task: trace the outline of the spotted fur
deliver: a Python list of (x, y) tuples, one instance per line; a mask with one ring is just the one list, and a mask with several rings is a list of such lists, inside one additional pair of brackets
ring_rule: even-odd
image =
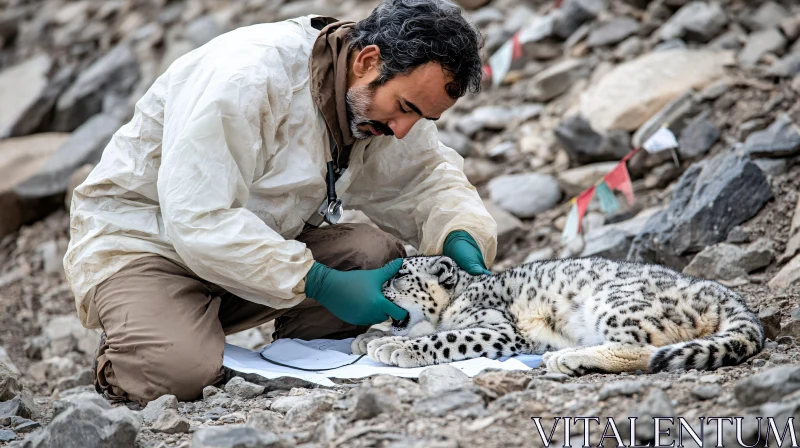
[(366, 353), (375, 361), (405, 367), (423, 366), (478, 357), (496, 358), (520, 354), (542, 354), (548, 370), (574, 375), (596, 372), (616, 372), (642, 370), (653, 372), (686, 369), (710, 370), (743, 362), (763, 349), (764, 332), (761, 324), (740, 295), (715, 282), (686, 276), (662, 266), (589, 258), (540, 261), (523, 265), (495, 275), (473, 276), (462, 270), (449, 257), (407, 257), (399, 273), (384, 286), (385, 296), (410, 313), (405, 322), (393, 322), (392, 333), (374, 332), (359, 336), (352, 344), (354, 353)]

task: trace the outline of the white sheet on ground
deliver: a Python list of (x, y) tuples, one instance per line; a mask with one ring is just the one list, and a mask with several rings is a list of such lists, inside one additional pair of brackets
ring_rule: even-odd
[[(279, 339), (258, 352), (227, 344), (225, 347), (223, 365), (232, 369), (244, 373), (254, 373), (269, 379), (285, 376), (294, 377), (325, 386), (335, 385), (329, 378), (361, 378), (378, 374), (387, 374), (409, 378), (417, 378), (425, 367), (407, 368), (388, 366), (364, 357), (351, 365), (345, 365), (356, 360), (359, 356), (351, 354), (350, 345), (352, 338), (341, 340), (330, 340), (322, 339), (307, 341), (296, 339)], [(454, 367), (458, 368), (471, 377), (488, 368), (507, 370), (529, 370), (541, 365), (541, 355), (521, 355), (513, 357), (506, 357), (493, 360), (484, 357), (450, 363)], [(329, 369), (310, 372), (271, 363), (262, 358), (261, 354), (272, 361), (305, 369)]]

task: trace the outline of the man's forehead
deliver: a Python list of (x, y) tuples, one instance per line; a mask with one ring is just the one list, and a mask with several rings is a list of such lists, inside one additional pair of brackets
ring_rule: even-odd
[(412, 109), (416, 107), (422, 115), (428, 118), (437, 118), (446, 110), (453, 106), (456, 100), (450, 97), (445, 88), (448, 82), (452, 81), (452, 76), (442, 70), (438, 64), (427, 64), (417, 68), (408, 75), (397, 80), (401, 81), (397, 94), (410, 104)]

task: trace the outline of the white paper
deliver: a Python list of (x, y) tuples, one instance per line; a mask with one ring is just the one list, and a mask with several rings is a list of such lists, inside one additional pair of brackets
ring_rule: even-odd
[[(321, 340), (306, 341), (295, 339), (280, 339), (265, 347), (261, 353), (226, 344), (223, 363), (227, 367), (243, 373), (254, 373), (269, 379), (285, 376), (294, 377), (325, 386), (335, 385), (329, 378), (361, 378), (379, 374), (388, 374), (408, 378), (417, 378), (426, 367), (410, 368), (403, 368), (385, 365), (364, 357), (354, 364), (343, 366), (356, 360), (358, 356), (350, 353), (351, 338), (343, 340)], [(471, 377), (488, 368), (507, 370), (528, 370), (541, 364), (541, 355), (522, 355), (509, 358), (507, 357), (496, 360), (485, 358), (478, 358), (450, 363)], [(261, 354), (273, 361), (306, 369), (324, 369), (335, 367), (331, 370), (322, 370), (310, 372), (274, 364), (262, 359)]]

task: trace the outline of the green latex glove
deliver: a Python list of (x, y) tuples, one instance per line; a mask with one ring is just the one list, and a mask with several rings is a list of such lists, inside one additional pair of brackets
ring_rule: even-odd
[(449, 233), (444, 243), (442, 254), (453, 259), (460, 268), (473, 275), (489, 275), (492, 273), (485, 267), (483, 256), (478, 245), (468, 232), (460, 230)]
[(397, 259), (378, 269), (367, 270), (339, 271), (315, 262), (306, 277), (305, 294), (319, 302), (341, 320), (354, 325), (372, 325), (385, 321), (390, 317), (399, 321), (404, 320), (409, 313), (387, 299), (382, 292), (382, 285), (397, 273), (402, 265), (402, 259)]

